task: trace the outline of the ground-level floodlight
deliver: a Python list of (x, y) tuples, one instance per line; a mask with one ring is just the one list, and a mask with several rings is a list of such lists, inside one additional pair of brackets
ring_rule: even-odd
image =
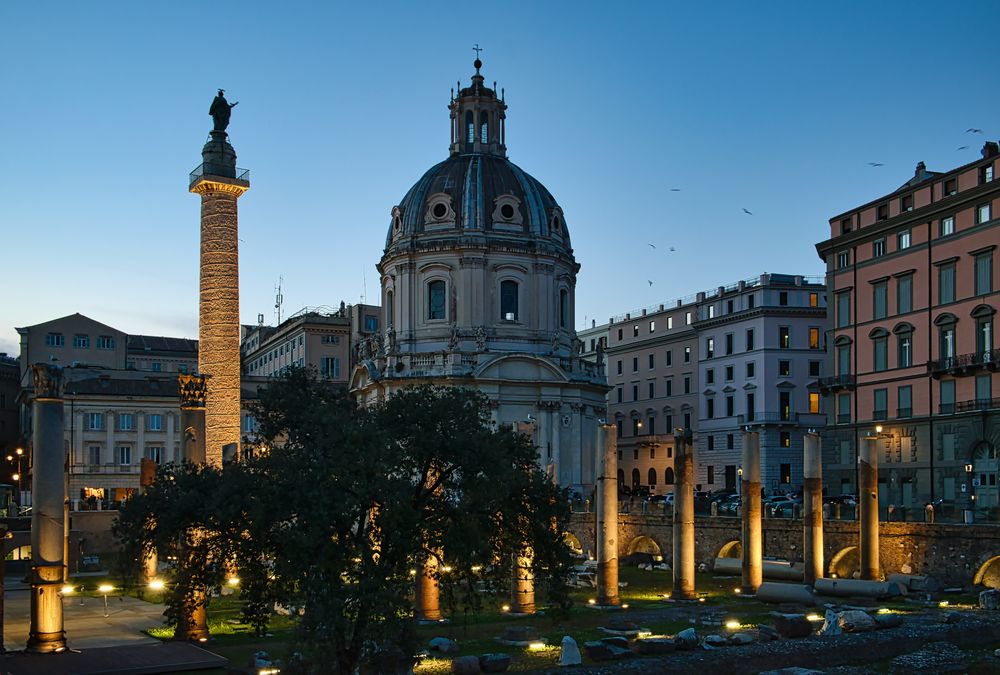
[(104, 616), (106, 619), (109, 615), (107, 594), (114, 591), (114, 587), (107, 584), (103, 584), (98, 587), (98, 591), (103, 594), (104, 604)]

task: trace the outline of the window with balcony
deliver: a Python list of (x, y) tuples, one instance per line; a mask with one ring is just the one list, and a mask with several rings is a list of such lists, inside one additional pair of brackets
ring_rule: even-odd
[(873, 420), (883, 420), (887, 419), (888, 409), (887, 403), (888, 399), (887, 395), (888, 391), (887, 389), (875, 389), (873, 393)]
[(820, 337), (820, 327), (810, 327), (808, 335), (809, 337), (809, 349), (817, 350), (821, 348)]
[(897, 418), (908, 418), (912, 416), (912, 386), (906, 385), (908, 386), (900, 386), (897, 391), (897, 397), (898, 401), (897, 414)]
[(988, 354), (993, 348), (993, 308), (989, 306), (983, 305), (974, 310), (973, 315), (976, 321), (976, 352), (986, 358)]
[(902, 368), (913, 366), (913, 351), (912, 330), (912, 326), (906, 326), (895, 328), (897, 343), (897, 367)]
[(840, 393), (837, 397), (837, 423), (849, 423), (851, 420), (851, 405), (850, 394), (846, 393)]
[(791, 400), (791, 393), (787, 391), (781, 391), (779, 394), (779, 416), (782, 421), (787, 421), (791, 420), (792, 411)]
[(939, 412), (942, 414), (951, 414), (955, 412), (956, 385), (955, 380), (941, 380), (939, 383)]

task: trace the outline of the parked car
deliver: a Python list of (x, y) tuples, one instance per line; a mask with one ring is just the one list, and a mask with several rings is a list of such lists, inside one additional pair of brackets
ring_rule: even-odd
[(791, 517), (796, 506), (801, 507), (802, 503), (801, 499), (790, 498), (771, 502), (766, 508), (768, 513), (771, 517)]
[(857, 503), (855, 495), (844, 494), (840, 495), (824, 497), (824, 503), (829, 504), (840, 504), (844, 506), (855, 507)]

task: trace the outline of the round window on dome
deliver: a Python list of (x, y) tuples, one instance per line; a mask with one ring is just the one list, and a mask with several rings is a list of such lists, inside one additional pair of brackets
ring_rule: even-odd
[(447, 213), (447, 206), (443, 203), (439, 203), (433, 206), (432, 212), (434, 217), (438, 219), (441, 219), (445, 217)]
[(500, 209), (501, 216), (508, 220), (512, 219), (514, 216), (514, 207), (510, 204), (503, 204)]
[(558, 216), (556, 216), (552, 218), (552, 224), (551, 228), (554, 232), (558, 232), (560, 228), (560, 225)]

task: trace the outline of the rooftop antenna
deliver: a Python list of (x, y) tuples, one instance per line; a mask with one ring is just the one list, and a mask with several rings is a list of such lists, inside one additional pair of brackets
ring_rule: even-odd
[(281, 325), (281, 314), (283, 302), (282, 288), (283, 276), (279, 276), (279, 281), (275, 293), (275, 308), (277, 320), (276, 325)]
[(366, 294), (367, 296), (366, 287), (366, 278), (364, 266), (362, 270), (363, 282), (363, 290), (361, 298), (361, 303), (366, 305)]
[(259, 313), (257, 319), (258, 317), (258, 325), (259, 327), (263, 327), (264, 323), (264, 315), (263, 313)]

